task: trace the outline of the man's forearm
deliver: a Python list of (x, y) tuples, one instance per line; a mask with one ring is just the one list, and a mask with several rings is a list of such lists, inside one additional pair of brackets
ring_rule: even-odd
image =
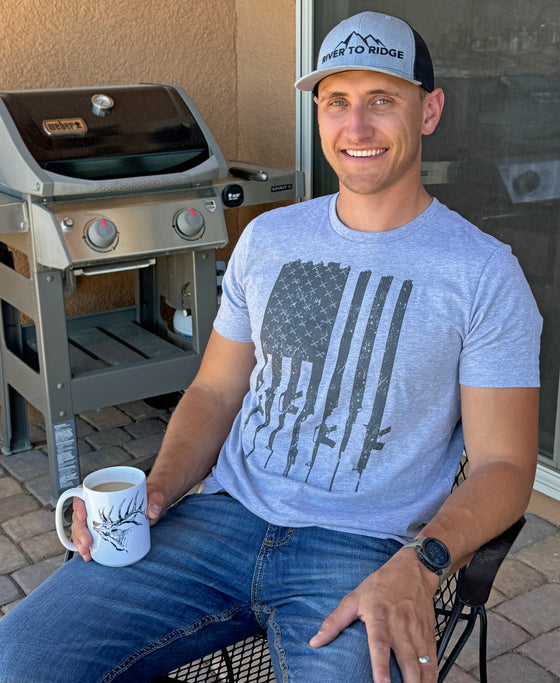
[(422, 535), (437, 537), (447, 545), (451, 553), (453, 568), (461, 567), (481, 545), (495, 537), (519, 518), (526, 508), (532, 490), (538, 450), (538, 388), (511, 388), (497, 389), (465, 387), (461, 386), (462, 418), (466, 452), (469, 458), (469, 471), (467, 480), (452, 493), (436, 515), (424, 528)]
[(249, 387), (249, 378), (255, 363), (254, 348), (252, 343), (233, 342), (213, 331), (208, 342), (198, 374), (178, 404), (169, 423), (160, 451), (148, 480), (148, 496), (152, 498), (152, 518), (159, 514), (162, 508), (171, 504), (203, 479), (211, 470)]
[(210, 471), (217, 459), (221, 447), (231, 427), (237, 411), (232, 407), (227, 407), (219, 396), (206, 387), (193, 384), (186, 392), (177, 406), (171, 418), (159, 453), (148, 480), (149, 485), (157, 488), (163, 492), (166, 506), (170, 504), (202, 480)]
[(525, 510), (531, 493), (533, 479), (529, 471), (531, 466), (519, 466), (507, 461), (496, 460), (485, 463), (470, 473), (466, 481), (453, 492), (436, 515), (422, 530), (422, 536), (433, 536), (443, 541), (449, 548), (452, 559), (452, 569), (456, 570), (465, 564), (479, 547), (499, 534), (517, 520)]

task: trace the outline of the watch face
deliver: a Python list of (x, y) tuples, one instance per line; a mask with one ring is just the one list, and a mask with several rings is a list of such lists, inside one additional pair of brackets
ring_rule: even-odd
[(446, 546), (436, 539), (429, 538), (426, 542), (423, 549), (424, 553), (429, 561), (436, 567), (441, 568), (445, 568), (449, 565), (450, 559), (449, 552)]

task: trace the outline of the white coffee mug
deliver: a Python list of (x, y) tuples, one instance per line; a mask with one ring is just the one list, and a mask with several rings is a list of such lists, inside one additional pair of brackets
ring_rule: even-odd
[(57, 502), (55, 517), (57, 533), (62, 544), (69, 550), (78, 551), (73, 543), (67, 538), (63, 524), (63, 508), (65, 501), (74, 496), (81, 497), (86, 506), (87, 524), (93, 538), (91, 549), (91, 555), (94, 560), (103, 565), (117, 567), (129, 565), (143, 558), (150, 550), (150, 531), (149, 520), (146, 513), (147, 506), (146, 478), (143, 471), (134, 467), (116, 466), (102, 469), (89, 474), (84, 480), (83, 487), (69, 489), (62, 493)]

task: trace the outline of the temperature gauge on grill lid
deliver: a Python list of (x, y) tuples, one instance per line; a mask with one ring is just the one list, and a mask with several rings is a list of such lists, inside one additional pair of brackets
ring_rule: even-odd
[(118, 233), (117, 229), (114, 223), (104, 218), (100, 217), (95, 219), (88, 224), (85, 229), (85, 239), (89, 246), (94, 249), (104, 251), (110, 249), (117, 239)]
[(180, 235), (188, 239), (195, 239), (200, 237), (204, 231), (205, 221), (204, 217), (200, 211), (192, 208), (188, 208), (178, 212), (175, 217), (174, 226)]
[(91, 96), (92, 111), (95, 115), (103, 117), (110, 115), (112, 110), (114, 106), (114, 102), (112, 98), (104, 94), (99, 93)]

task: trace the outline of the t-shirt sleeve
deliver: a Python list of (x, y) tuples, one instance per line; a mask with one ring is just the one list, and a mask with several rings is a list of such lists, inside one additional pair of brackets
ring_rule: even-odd
[(221, 302), (214, 324), (214, 329), (223, 336), (233, 341), (246, 342), (252, 341), (250, 319), (245, 296), (245, 268), (250, 238), (252, 230), (252, 223), (250, 223), (240, 237), (234, 249), (223, 278)]
[(459, 380), (461, 384), (476, 387), (539, 387), (539, 353), (542, 319), (530, 288), (518, 262), (507, 245), (501, 245), (491, 255), (484, 267), (477, 288), (470, 317), (470, 327), (464, 340), (459, 367)]

